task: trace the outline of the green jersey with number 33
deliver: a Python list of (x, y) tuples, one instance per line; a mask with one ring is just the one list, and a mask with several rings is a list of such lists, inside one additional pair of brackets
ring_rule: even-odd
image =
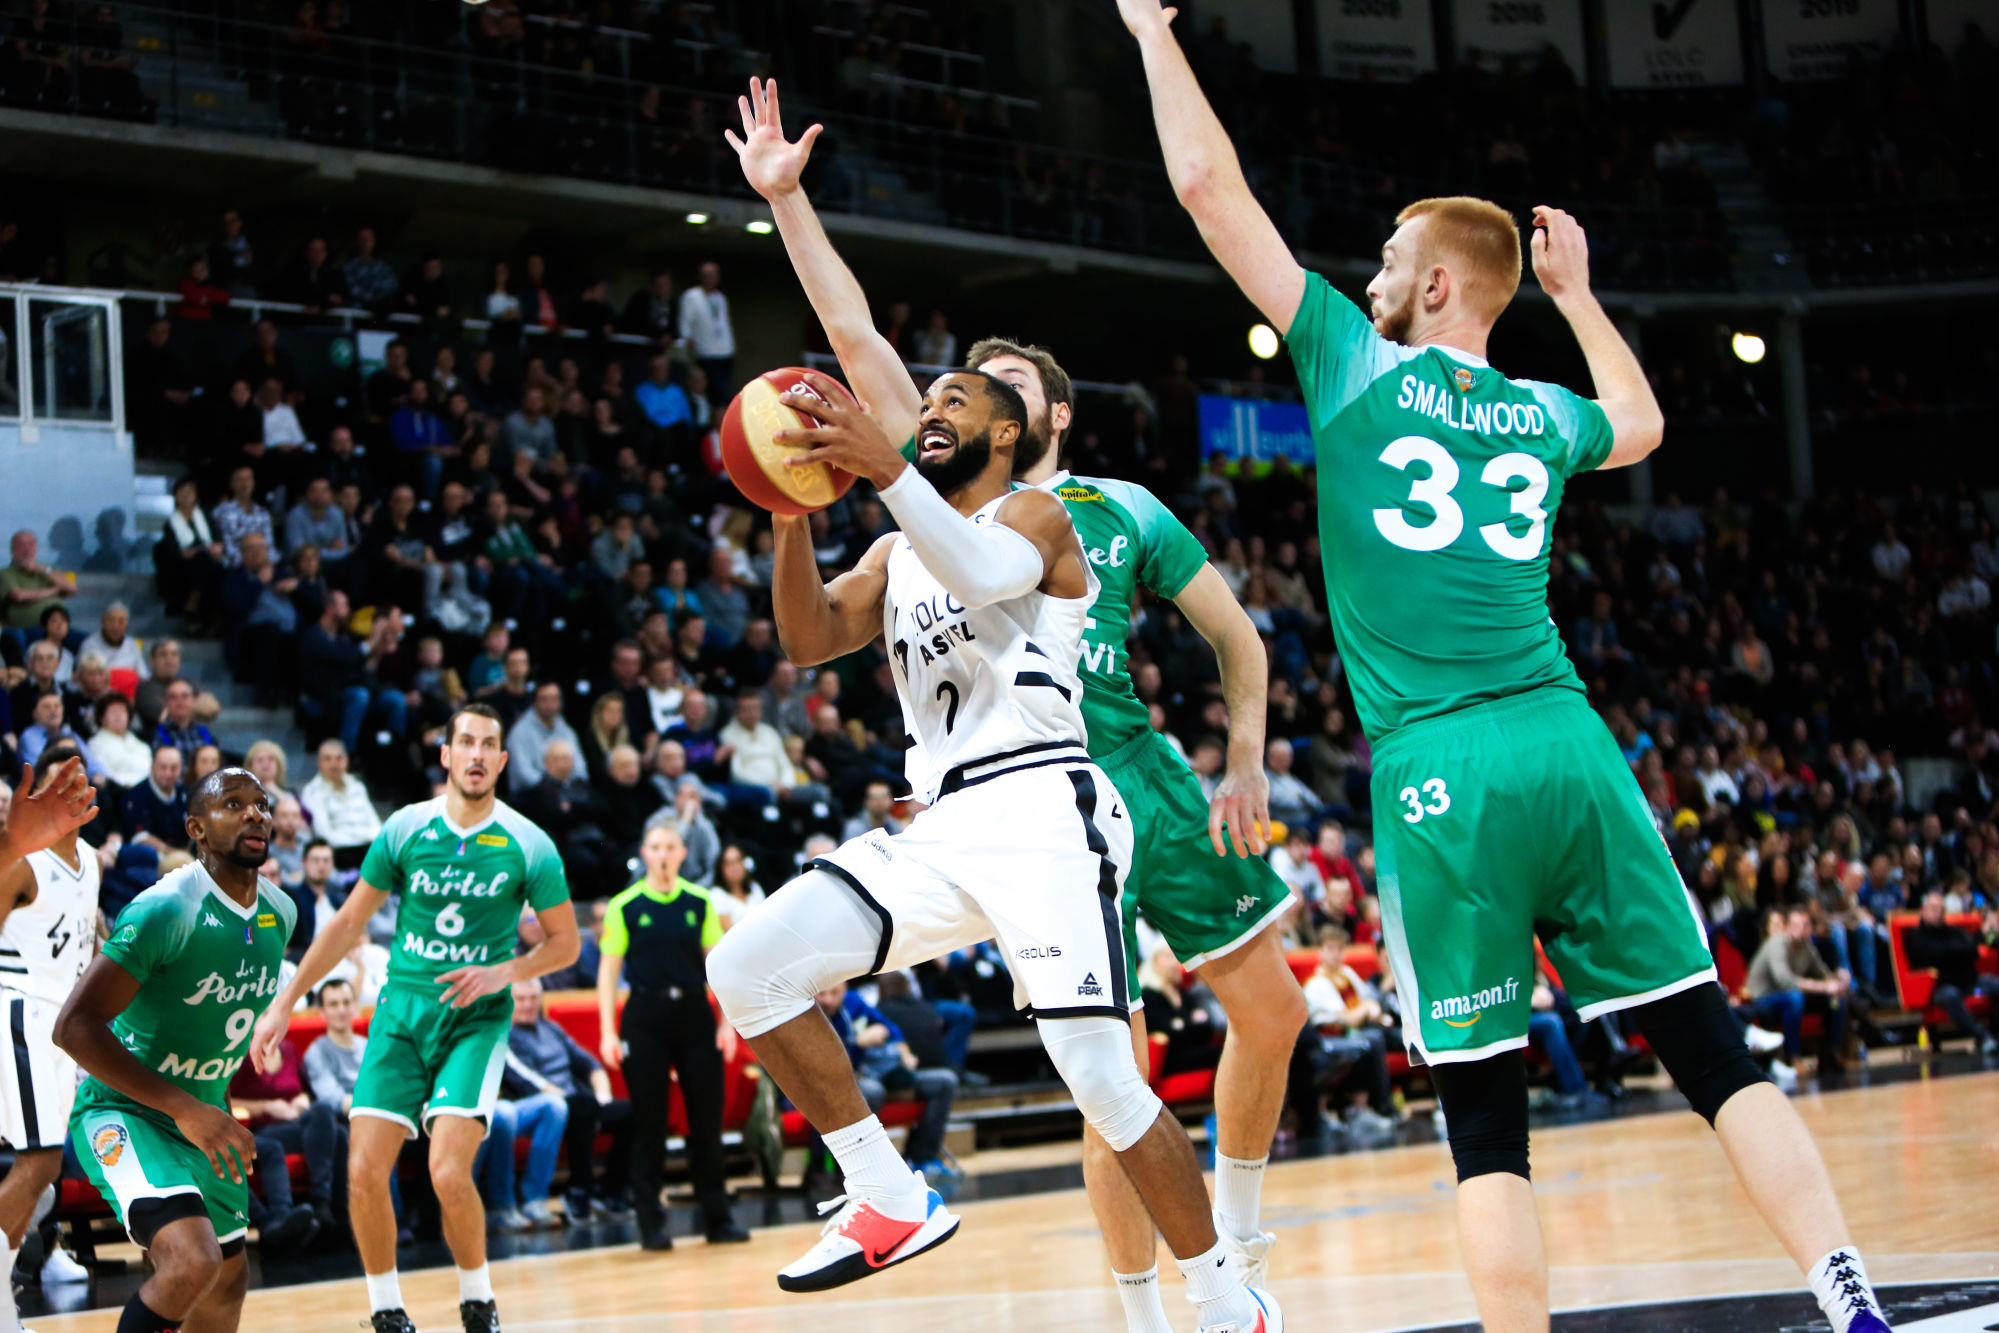
[(1559, 386), (1506, 378), (1478, 357), (1435, 346), (1407, 349), (1379, 336), (1364, 313), (1317, 274), (1311, 274), (1288, 338), (1311, 420), (1318, 473), (1320, 537), (1332, 626), (1366, 734), (1377, 743), (1404, 727), (1481, 703), (1549, 686), (1583, 689), (1547, 611), (1550, 528), (1567, 478), (1603, 465), (1612, 447), (1612, 429), (1599, 406)]
[[(229, 1080), (243, 1063), (254, 1023), (279, 988), (283, 954), (296, 920), (296, 906), (288, 894), (260, 879), (257, 905), (247, 909), (226, 895), (199, 864), (176, 870), (136, 897), (121, 913), (101, 954), (141, 983), (131, 1003), (112, 1023), (113, 1034), (143, 1065), (206, 1103), (224, 1108)], [(79, 1090), (76, 1109), (148, 1110), (140, 1104), (92, 1077)]]
[(561, 861), (548, 836), (518, 812), (496, 801), (489, 819), (472, 829), (455, 828), (445, 814), (445, 797), (402, 808), (389, 818), (364, 860), (360, 876), (369, 886), (401, 895), (388, 975), (388, 984), (441, 990), (439, 975), (461, 967), (502, 962), (513, 955), (522, 903), (543, 911), (570, 898)]

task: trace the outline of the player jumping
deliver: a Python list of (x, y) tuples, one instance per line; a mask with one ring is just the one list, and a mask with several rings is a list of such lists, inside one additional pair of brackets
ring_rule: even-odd
[[(1203, 1329), (1279, 1333), (1282, 1318), (1268, 1296), (1245, 1286), (1214, 1229), (1192, 1144), (1146, 1083), (1132, 1055), (1120, 899), (1135, 832), (1119, 794), (1087, 754), (1076, 661), (1097, 584), (1064, 506), (1047, 492), (1011, 489), (1012, 462), (1029, 417), (1017, 391), (994, 376), (967, 370), (942, 376), (931, 386), (919, 424), (917, 464), (908, 464), (869, 413), (791, 395), (827, 424), (779, 437), (801, 445), (797, 464), (826, 461), (871, 480), (900, 525), (829, 586), (819, 579), (807, 520), (777, 516), (773, 604), (787, 656), (803, 665), (829, 661), (885, 636), (911, 747), (906, 770), (926, 809), (900, 834), (869, 833), (820, 858), (731, 930), (710, 956), (709, 979), (728, 1017), (835, 1154), (849, 1191), (820, 1243), (779, 1275), (786, 1290), (815, 1291), (855, 1280), (949, 1239), (958, 1221), (894, 1149), (860, 1093), (844, 1048), (814, 1001), (817, 992), (841, 980), (911, 966), (996, 936), (1013, 972), (1016, 1002), (1035, 1017), (1045, 1048), (1084, 1116), (1116, 1151), (1186, 1273)], [(812, 376), (819, 393), (839, 397), (830, 380)]]
[[(989, 338), (973, 346), (966, 364), (1009, 382), (1023, 397), (1031, 419), (1015, 453), (1013, 480), (1054, 493), (1067, 509), (1101, 586), (1084, 626), (1079, 667), (1088, 751), (1125, 797), (1139, 834), (1124, 897), (1124, 932), (1134, 1045), (1145, 1068), (1147, 1044), (1136, 974), (1138, 914), (1162, 934), (1184, 967), (1198, 970), (1231, 1018), (1216, 1081), (1216, 1224), (1244, 1260), (1252, 1284), (1263, 1281), (1272, 1236), (1258, 1225), (1263, 1172), (1282, 1109), (1288, 1065), (1306, 1008), (1274, 927), (1290, 892), (1264, 859), (1268, 788), (1262, 765), (1268, 671), (1259, 634), (1198, 542), (1149, 491), (1128, 482), (1072, 476), (1058, 466), (1073, 408), (1069, 378), (1046, 350)], [(809, 127), (794, 144), (783, 136), (776, 86), (752, 80), (749, 97), (740, 100), (744, 134), (729, 134), (749, 183), (768, 201), (796, 271), (858, 398), (868, 403), (892, 439), (913, 438), (922, 400), (895, 349), (875, 329), (865, 295), (827, 237), (799, 182), (820, 126)], [(1153, 729), (1131, 682), (1126, 644), (1139, 585), (1176, 605), (1215, 650), (1230, 718), (1227, 773), (1210, 804), (1191, 769)], [(1100, 1135), (1085, 1128), (1084, 1176), (1132, 1333), (1161, 1333), (1169, 1326), (1158, 1292), (1153, 1219)]]
[(1414, 1043), (1432, 1068), (1458, 1169), (1460, 1242), (1486, 1329), (1499, 1333), (1545, 1333), (1549, 1326), (1547, 1263), (1529, 1180), (1525, 1048), (1537, 931), (1584, 1019), (1627, 1009), (1682, 1092), (1716, 1130), (1745, 1190), (1802, 1269), (1836, 1333), (1887, 1330), (1819, 1154), (1796, 1112), (1751, 1059), (1716, 977), (1700, 922), (1615, 742), (1593, 711), (1547, 612), (1549, 528), (1567, 477), (1640, 461), (1660, 443), (1664, 422), (1641, 367), (1589, 290), (1583, 230), (1562, 211), (1537, 207), (1533, 254), (1537, 279), (1573, 328), (1600, 396), (1593, 402), (1556, 386), (1504, 378), (1483, 359), (1490, 331), (1519, 285), (1520, 241), (1512, 216), (1489, 202), (1460, 198), (1423, 200), (1404, 210), (1369, 289), (1373, 320), (1298, 263), (1248, 188), (1234, 150), (1177, 44), (1159, 0), (1118, 0), (1141, 49), (1160, 140), (1174, 188), (1221, 264), (1290, 344), (1312, 422), (1320, 477), (1320, 533), (1331, 614), (1363, 726), (1374, 747), (1376, 849), (1385, 938)]
[[(471, 1166), (489, 1127), (505, 1062), (512, 1009), (510, 985), (573, 964), (581, 943), (561, 861), (546, 835), (494, 795), (507, 761), (501, 720), (490, 708), (476, 704), (461, 709), (449, 722), (441, 756), (448, 782), (444, 796), (396, 811), (370, 848), (353, 891), (258, 1022), (253, 1049), (265, 1068), (275, 1068), (292, 1009), (360, 940), (391, 892), (400, 892), (395, 945), (351, 1101), (350, 1214), (367, 1281), (374, 1333), (415, 1333), (403, 1304), (396, 1267), (396, 1226), (387, 1182), (405, 1141), (430, 1132), (430, 1173), (442, 1210), (445, 1237), (458, 1267), (461, 1319), (466, 1333), (497, 1333), (499, 1324), (487, 1262), (485, 1216)], [(523, 902), (535, 909), (546, 938), (524, 955), (512, 955)]]
[(274, 994), (297, 912), (291, 897), (256, 875), (268, 854), (272, 815), (269, 795), (257, 777), (242, 768), (224, 768), (199, 781), (190, 794), (186, 825), (196, 862), (165, 877), (126, 906), (102, 952), (83, 974), (55, 1021), (54, 1041), (90, 1075), (77, 1095), (69, 1134), (85, 1171), (155, 1270), (125, 1306), (118, 1333), (235, 1333), (247, 1287), (245, 1254), (249, 1174), (257, 1152), (251, 1134), (227, 1109), (227, 1083), (242, 1063), (259, 1008)]

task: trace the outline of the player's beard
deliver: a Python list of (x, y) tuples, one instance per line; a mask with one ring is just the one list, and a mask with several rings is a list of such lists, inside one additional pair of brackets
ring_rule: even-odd
[(1014, 475), (1018, 477), (1032, 471), (1042, 463), (1053, 446), (1052, 408), (1045, 409), (1041, 417), (1023, 432), (1017, 445), (1013, 465)]
[(942, 495), (948, 496), (969, 484), (985, 471), (991, 457), (991, 436), (989, 427), (970, 440), (961, 440), (948, 458), (932, 463), (919, 458), (915, 465), (919, 473)]
[(222, 856), (229, 864), (242, 868), (253, 869), (261, 868), (269, 857), (269, 834), (261, 835), (265, 840), (265, 848), (260, 852), (252, 852), (243, 846), (244, 837), (257, 836), (242, 832)]
[(1392, 342), (1405, 345), (1412, 329), (1416, 308), (1416, 294), (1413, 288), (1399, 306), (1385, 309), (1376, 322), (1376, 330), (1385, 338)]

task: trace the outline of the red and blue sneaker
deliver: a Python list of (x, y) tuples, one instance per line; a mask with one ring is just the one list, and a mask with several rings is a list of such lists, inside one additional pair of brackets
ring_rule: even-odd
[(1283, 1333), (1284, 1323), (1280, 1307), (1270, 1294), (1256, 1287), (1244, 1286), (1244, 1290), (1254, 1303), (1256, 1314), (1254, 1322), (1246, 1325), (1234, 1320), (1221, 1323), (1201, 1325), (1199, 1333)]
[(958, 1227), (960, 1218), (948, 1212), (938, 1192), (923, 1186), (920, 1193), (911, 1192), (921, 1215), (914, 1218), (898, 1215), (906, 1210), (893, 1203), (883, 1204), (842, 1195), (819, 1206), (822, 1214), (830, 1214), (818, 1243), (801, 1258), (780, 1271), (777, 1284), (789, 1293), (822, 1291), (850, 1283), (907, 1260), (950, 1239)]

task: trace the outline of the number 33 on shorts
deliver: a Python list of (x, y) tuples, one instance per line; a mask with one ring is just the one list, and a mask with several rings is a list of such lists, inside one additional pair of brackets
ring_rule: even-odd
[(1408, 807), (1403, 817), (1407, 823), (1418, 824), (1427, 816), (1440, 816), (1450, 809), (1451, 801), (1444, 778), (1431, 778), (1421, 783), (1420, 787), (1413, 785), (1405, 787), (1398, 796)]

